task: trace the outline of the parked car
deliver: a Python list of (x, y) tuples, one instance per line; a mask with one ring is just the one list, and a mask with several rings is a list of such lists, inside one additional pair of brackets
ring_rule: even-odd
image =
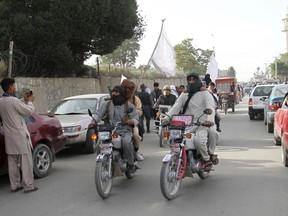
[(281, 106), (276, 112), (274, 116), (274, 141), (276, 145), (281, 145), (282, 147), (282, 161), (284, 165), (284, 166), (288, 167), (288, 153), (287, 155), (288, 147), (288, 93), (286, 93), (284, 97), (284, 99)]
[(283, 99), (285, 95), (288, 91), (288, 85), (277, 85), (275, 86), (274, 86), (269, 97), (270, 98), (264, 99), (265, 103), (264, 110), (264, 124), (267, 125), (267, 129), (268, 133), (273, 133), (274, 129), (274, 115), (277, 110), (281, 107)]
[(248, 112), (250, 120), (254, 120), (255, 116), (262, 115), (263, 117), (264, 113), (264, 108), (265, 104), (264, 99), (269, 97), (273, 87), (275, 86), (274, 84), (271, 84), (267, 85), (258, 85), (255, 87), (254, 88), (249, 96), (248, 105)]
[[(27, 125), (28, 130), (30, 134), (33, 147), (33, 166), (34, 176), (37, 178), (41, 178), (47, 176), (52, 168), (52, 164), (55, 160), (55, 154), (62, 150), (64, 146), (66, 138), (63, 134), (61, 124), (57, 118), (46, 114), (40, 114), (33, 113), (33, 115), (29, 117), (25, 117), (25, 121)], [(7, 156), (5, 152), (5, 140), (4, 138), (5, 134), (2, 123), (0, 120), (0, 174), (6, 174), (8, 171), (8, 165)], [(21, 140), (18, 141), (21, 142)]]
[(63, 129), (63, 133), (68, 137), (66, 141), (65, 146), (79, 145), (82, 146), (82, 150), (86, 153), (92, 153), (96, 152), (96, 145), (91, 138), (91, 134), (87, 134), (88, 128), (89, 123), (91, 122), (91, 118), (88, 114), (88, 108), (94, 114), (98, 108), (105, 100), (105, 98), (110, 98), (109, 94), (88, 94), (84, 95), (79, 95), (65, 98), (54, 107), (50, 112), (55, 115), (60, 121)]

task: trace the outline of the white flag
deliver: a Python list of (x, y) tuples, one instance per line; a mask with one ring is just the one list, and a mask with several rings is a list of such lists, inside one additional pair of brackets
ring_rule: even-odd
[(156, 69), (157, 69), (167, 77), (174, 76), (176, 73), (176, 57), (174, 49), (169, 40), (163, 27), (158, 42), (151, 58), (152, 63)]
[(215, 57), (215, 53), (213, 52), (210, 58), (207, 68), (206, 74), (210, 74), (210, 78), (214, 83), (215, 81), (215, 79), (218, 78), (218, 63), (216, 61)]
[(127, 79), (122, 73), (121, 75), (121, 79), (120, 84), (124, 81), (123, 80)]

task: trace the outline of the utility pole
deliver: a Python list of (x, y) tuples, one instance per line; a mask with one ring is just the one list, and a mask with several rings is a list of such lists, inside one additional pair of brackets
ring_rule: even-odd
[(12, 41), (10, 41), (9, 48), (9, 57), (8, 72), (8, 77), (11, 78), (12, 72), (12, 64), (13, 60), (12, 62), (13, 58), (13, 46), (14, 42)]
[(287, 33), (286, 34), (286, 52), (288, 52), (288, 9), (287, 7), (286, 17), (283, 19), (282, 19), (284, 23), (284, 28), (283, 32)]

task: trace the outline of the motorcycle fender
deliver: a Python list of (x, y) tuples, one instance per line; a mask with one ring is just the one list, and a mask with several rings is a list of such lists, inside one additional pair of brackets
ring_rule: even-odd
[(173, 155), (171, 154), (166, 154), (162, 160), (162, 162), (166, 163), (170, 161)]
[(102, 161), (105, 155), (106, 155), (108, 154), (101, 153), (97, 155), (96, 160), (97, 161)]

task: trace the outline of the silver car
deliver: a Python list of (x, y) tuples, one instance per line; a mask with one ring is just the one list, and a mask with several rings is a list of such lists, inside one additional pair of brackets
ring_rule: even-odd
[(54, 114), (59, 119), (62, 126), (63, 132), (67, 137), (67, 142), (66, 140), (65, 146), (79, 145), (83, 146), (83, 151), (86, 153), (93, 153), (96, 151), (96, 147), (95, 142), (92, 141), (87, 133), (89, 123), (91, 122), (91, 118), (88, 114), (88, 109), (90, 109), (92, 113), (95, 113), (98, 108), (106, 99), (110, 97), (109, 94), (87, 94), (85, 95), (79, 95), (65, 98), (54, 107), (50, 112)]
[(255, 116), (259, 115), (263, 116), (264, 115), (265, 99), (266, 97), (266, 99), (270, 96), (272, 89), (275, 85), (276, 84), (271, 84), (267, 85), (258, 85), (255, 87), (254, 88), (249, 96), (248, 107), (248, 112), (250, 120), (254, 120)]

